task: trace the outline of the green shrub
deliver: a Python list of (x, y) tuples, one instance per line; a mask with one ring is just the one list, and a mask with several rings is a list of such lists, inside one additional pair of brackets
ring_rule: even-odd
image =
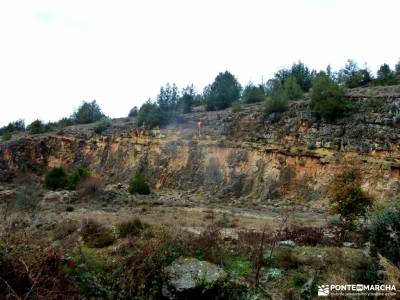
[(265, 112), (266, 114), (270, 114), (276, 112), (283, 112), (287, 110), (288, 106), (288, 100), (289, 100), (284, 88), (281, 83), (277, 80), (270, 80), (268, 83), (268, 98), (266, 99), (265, 106)]
[(27, 126), (27, 129), (30, 134), (40, 134), (46, 132), (46, 127), (44, 123), (40, 120), (36, 120), (31, 123), (31, 124)]
[(66, 188), (68, 184), (68, 177), (63, 167), (59, 166), (60, 167), (55, 167), (49, 170), (45, 176), (45, 181), (44, 183), (46, 188), (49, 189), (53, 190)]
[(134, 106), (129, 112), (128, 117), (131, 118), (135, 117), (137, 116), (139, 111), (137, 106)]
[(149, 226), (148, 224), (143, 222), (139, 219), (138, 218), (134, 218), (127, 221), (119, 223), (117, 226), (118, 234), (119, 232), (119, 237), (123, 238), (129, 236), (135, 236), (139, 235), (142, 231), (148, 228)]
[(231, 106), (233, 102), (239, 99), (241, 90), (241, 87), (237, 79), (229, 72), (225, 71), (224, 73), (219, 73), (210, 87), (210, 88), (206, 97), (206, 109), (210, 111), (211, 110), (217, 110), (224, 109)]
[(77, 124), (86, 124), (95, 122), (101, 120), (104, 116), (98, 104), (94, 101), (90, 102), (86, 102), (84, 101), (77, 111), (72, 115), (71, 119)]
[(361, 69), (358, 66), (356, 62), (352, 60), (348, 60), (344, 68), (339, 71), (338, 74), (338, 82), (348, 88), (353, 88), (367, 85), (369, 83), (372, 81), (372, 76), (370, 72), (367, 68)]
[(79, 183), (80, 183), (84, 180), (90, 177), (91, 175), (90, 171), (86, 168), (81, 166), (77, 168), (68, 176), (68, 185), (69, 189), (76, 189)]
[(243, 277), (248, 275), (252, 272), (253, 272), (253, 263), (245, 259), (237, 258), (235, 258), (227, 261), (226, 271), (233, 277)]
[(356, 218), (365, 215), (369, 207), (372, 205), (373, 201), (370, 197), (363, 192), (361, 188), (361, 176), (358, 170), (354, 169), (345, 169), (342, 173), (335, 176), (330, 188), (330, 192), (331, 200), (330, 199), (331, 211), (334, 214), (340, 214), (343, 224), (352, 227)]
[(397, 79), (396, 78), (396, 74), (394, 70), (393, 72), (388, 64), (383, 64), (379, 69), (377, 72), (377, 76), (375, 82), (376, 85), (393, 85), (398, 83)]
[(106, 118), (103, 118), (95, 125), (94, 130), (95, 133), (100, 134), (105, 131), (105, 130), (111, 126), (111, 122), (110, 119)]
[(288, 108), (288, 101), (285, 95), (281, 94), (269, 98), (266, 100), (265, 107), (265, 113), (268, 114), (274, 113), (277, 112), (283, 112), (287, 110)]
[(370, 228), (369, 226), (369, 231), (372, 253), (377, 255), (378, 253), (392, 261), (395, 265), (400, 266), (400, 198), (382, 209), (378, 210), (372, 214)]
[(235, 101), (232, 105), (232, 111), (233, 113), (237, 113), (241, 111), (242, 111), (241, 103), (239, 101)]
[(7, 141), (11, 139), (12, 137), (12, 133), (8, 131), (7, 131), (3, 133), (2, 136), (2, 141)]
[(303, 91), (300, 86), (297, 82), (295, 77), (291, 76), (284, 81), (283, 88), (283, 92), (284, 92), (287, 99), (289, 100), (293, 100), (300, 99), (303, 95)]
[(316, 77), (313, 82), (313, 86), (311, 96), (311, 104), (313, 111), (318, 115), (316, 116), (322, 117), (328, 120), (333, 120), (344, 116), (352, 110), (352, 106), (349, 102), (345, 100), (344, 90), (323, 72), (320, 72)]
[(266, 96), (265, 93), (264, 87), (262, 85), (256, 86), (255, 86), (251, 83), (245, 87), (245, 88), (242, 95), (242, 98), (245, 103), (254, 103), (264, 101)]
[(149, 99), (147, 102), (142, 105), (138, 113), (137, 118), (137, 122), (138, 126), (143, 126), (147, 128), (153, 128), (159, 126), (165, 125), (167, 122), (167, 116), (160, 108), (156, 103), (152, 103)]
[(296, 81), (303, 91), (308, 92), (312, 85), (312, 81), (315, 76), (315, 70), (310, 70), (303, 62), (299, 61), (298, 63), (294, 63), (291, 67), (290, 69), (282, 69), (276, 72), (274, 78), (274, 80), (276, 80), (280, 82), (280, 84), (284, 85), (285, 81), (290, 77), (294, 77)]
[(88, 247), (95, 248), (100, 248), (108, 246), (112, 244), (115, 240), (115, 238), (110, 230), (96, 221), (89, 219), (84, 225), (80, 233), (84, 242)]
[(135, 177), (130, 181), (128, 191), (130, 192), (128, 193), (134, 194), (138, 193), (139, 194), (146, 195), (150, 194), (150, 188), (149, 184), (146, 181), (143, 175), (139, 173), (140, 174), (135, 175)]

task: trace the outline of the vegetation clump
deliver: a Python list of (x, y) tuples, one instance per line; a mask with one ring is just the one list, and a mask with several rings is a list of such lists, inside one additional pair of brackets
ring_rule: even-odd
[(58, 166), (60, 167), (55, 167), (49, 170), (45, 176), (44, 186), (48, 189), (54, 190), (66, 188), (68, 184), (68, 178), (67, 174), (62, 166)]
[(331, 212), (335, 214), (339, 214), (345, 227), (350, 229), (354, 228), (354, 223), (358, 217), (365, 216), (369, 207), (373, 204), (373, 199), (366, 194), (361, 188), (361, 176), (359, 170), (355, 169), (345, 169), (342, 173), (335, 176), (330, 188), (330, 194), (331, 198), (330, 202), (331, 208)]
[(256, 86), (251, 83), (249, 83), (244, 89), (242, 96), (242, 99), (244, 103), (254, 103), (264, 101), (266, 96), (265, 91), (264, 85), (260, 85)]
[(325, 72), (320, 72), (316, 77), (313, 83), (313, 88), (311, 94), (311, 105), (313, 110), (317, 116), (322, 117), (328, 120), (334, 120), (344, 116), (352, 110), (352, 108), (349, 102), (345, 100), (345, 94), (343, 89), (330, 78), (326, 74)]
[(40, 120), (36, 120), (27, 126), (27, 129), (30, 134), (38, 134), (45, 133), (47, 130), (48, 132), (48, 127)]
[(150, 227), (149, 226), (148, 224), (143, 222), (138, 218), (134, 218), (129, 220), (122, 222), (117, 225), (117, 229), (119, 234), (119, 237), (123, 238), (129, 236), (135, 236), (139, 235), (142, 231)]
[(130, 181), (128, 189), (128, 192), (132, 194), (136, 194), (147, 195), (151, 193), (150, 187), (145, 178), (141, 173), (137, 173), (134, 178)]
[(68, 177), (68, 188), (73, 190), (77, 188), (78, 184), (82, 182), (82, 181), (87, 179), (92, 176), (91, 175), (90, 171), (85, 167), (81, 166), (78, 166)]
[(206, 109), (210, 111), (215, 110), (219, 110), (224, 109), (231, 106), (233, 102), (239, 99), (241, 91), (241, 87), (237, 79), (229, 72), (225, 71), (224, 73), (219, 73), (211, 85), (207, 94), (205, 97), (206, 101)]
[(81, 234), (83, 240), (88, 247), (95, 248), (101, 248), (106, 247), (114, 243), (115, 239), (111, 231), (103, 225), (89, 218), (82, 227), (80, 234)]
[(110, 119), (106, 118), (103, 118), (95, 125), (94, 130), (95, 133), (100, 134), (104, 132), (105, 130), (111, 126), (111, 122)]
[(104, 115), (101, 110), (100, 107), (95, 100), (91, 102), (88, 102), (84, 101), (74, 114), (72, 116), (72, 120), (77, 124), (84, 124), (93, 123), (100, 120), (104, 117)]
[(370, 227), (369, 228), (369, 233), (372, 253), (377, 255), (378, 253), (392, 261), (395, 265), (400, 266), (400, 199), (397, 199), (385, 207), (379, 209), (372, 214)]

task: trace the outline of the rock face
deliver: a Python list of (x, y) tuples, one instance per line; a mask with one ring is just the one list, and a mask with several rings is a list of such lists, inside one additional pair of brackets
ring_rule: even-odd
[[(154, 187), (194, 191), (212, 199), (223, 198), (227, 200), (243, 197), (262, 203), (268, 203), (282, 195), (296, 199), (301, 198), (310, 203), (322, 198), (333, 176), (348, 166), (359, 167), (363, 176), (363, 189), (378, 198), (385, 200), (400, 192), (400, 92), (398, 87), (390, 88), (390, 96), (384, 97), (386, 91), (357, 90), (350, 95), (359, 107), (358, 113), (331, 123), (316, 119), (311, 112), (309, 100), (291, 102), (289, 111), (264, 116), (262, 104), (245, 105), (242, 112), (232, 114), (230, 109), (216, 112), (200, 112), (184, 115), (182, 123), (169, 126), (156, 135), (150, 132), (140, 133), (126, 120), (126, 125), (120, 120), (103, 135), (95, 134), (87, 128), (83, 131), (67, 129), (64, 135), (48, 134), (23, 137), (0, 144), (0, 180), (10, 180), (18, 170), (28, 169), (41, 175), (50, 167), (62, 164), (68, 168), (81, 164), (88, 165), (93, 173), (107, 179), (109, 183), (126, 185), (136, 172), (141, 171)], [(200, 136), (197, 125), (200, 121), (202, 128)]]
[(46, 202), (62, 202), (69, 203), (71, 202), (77, 198), (76, 192), (72, 191), (50, 191), (46, 193), (45, 193), (43, 197), (43, 201)]
[(167, 284), (169, 285), (164, 287), (163, 292), (164, 296), (174, 299), (176, 295), (187, 292), (196, 288), (203, 284), (213, 284), (221, 279), (225, 278), (226, 274), (224, 270), (213, 264), (206, 261), (201, 261), (194, 258), (179, 258), (166, 268), (164, 271), (167, 278)]

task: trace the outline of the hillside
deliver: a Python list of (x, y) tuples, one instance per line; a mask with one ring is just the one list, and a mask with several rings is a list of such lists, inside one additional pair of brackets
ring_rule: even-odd
[[(51, 259), (61, 266), (52, 284), (64, 294), (67, 285), (81, 292), (66, 297), (78, 300), (80, 295), (112, 299), (126, 299), (127, 295), (156, 295), (154, 299), (188, 299), (199, 294), (197, 277), (190, 284), (179, 277), (189, 269), (201, 273), (206, 269), (227, 285), (209, 285), (204, 294), (211, 299), (234, 299), (225, 294), (228, 289), (240, 295), (252, 295), (258, 299), (288, 299), (293, 296), (309, 299), (317, 283), (339, 278), (345, 282), (368, 281), (367, 273), (376, 274), (362, 229), (345, 235), (337, 225), (338, 216), (330, 214), (329, 192), (335, 178), (348, 169), (359, 169), (362, 190), (380, 205), (391, 203), (400, 190), (400, 86), (354, 88), (346, 92), (358, 109), (355, 113), (332, 122), (316, 118), (311, 111), (309, 96), (290, 102), (288, 110), (281, 113), (264, 114), (264, 103), (242, 105), (239, 113), (228, 109), (208, 112), (198, 106), (193, 113), (184, 114), (180, 120), (160, 129), (145, 130), (137, 126), (134, 118), (114, 119), (108, 128), (99, 135), (93, 131), (95, 124), (69, 126), (60, 131), (34, 135), (23, 133), (15, 134), (12, 139), (0, 144), (0, 196), (6, 227), (20, 233), (20, 243), (30, 245), (38, 244), (44, 261)], [(75, 191), (62, 189), (51, 191), (43, 188), (43, 181), (50, 168), (63, 166), (68, 172), (85, 165), (95, 179)], [(129, 194), (129, 182), (139, 172), (151, 185), (151, 195)], [(132, 237), (123, 235), (120, 222), (134, 222), (124, 226), (135, 232)], [(107, 236), (96, 246), (97, 236)], [(9, 271), (10, 266), (4, 263), (0, 267)], [(117, 291), (129, 294), (117, 297)], [(47, 277), (42, 285), (50, 285)], [(141, 221), (131, 221), (133, 216)], [(43, 265), (32, 264), (32, 268)], [(200, 263), (196, 259), (208, 261)]]

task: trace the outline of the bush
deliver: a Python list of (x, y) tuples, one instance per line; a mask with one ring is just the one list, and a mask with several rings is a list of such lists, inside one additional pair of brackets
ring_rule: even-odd
[(72, 116), (73, 121), (77, 124), (86, 124), (95, 122), (101, 120), (104, 116), (98, 104), (94, 101), (90, 102), (86, 102), (84, 101), (80, 107), (78, 109)]
[(375, 84), (380, 85), (393, 85), (398, 83), (397, 79), (396, 78), (396, 74), (394, 70), (393, 72), (388, 64), (383, 64), (379, 69), (377, 72), (377, 77), (375, 81)]
[(235, 101), (232, 105), (232, 111), (233, 113), (237, 113), (241, 111), (242, 111), (242, 109), (240, 101)]
[(80, 166), (74, 170), (72, 174), (69, 175), (68, 180), (69, 183), (68, 186), (71, 189), (76, 189), (78, 184), (84, 180), (90, 177), (91, 175), (88, 169), (84, 167)]
[(361, 188), (361, 176), (358, 170), (354, 169), (348, 169), (343, 172), (335, 176), (330, 188), (330, 192), (331, 200), (330, 199), (331, 211), (334, 214), (340, 214), (343, 224), (350, 227), (353, 227), (355, 219), (366, 214), (368, 208), (372, 205), (373, 201), (370, 197), (363, 192)]
[(283, 246), (276, 249), (274, 256), (274, 261), (277, 265), (277, 266), (287, 270), (288, 269), (293, 269), (298, 267), (301, 263), (299, 256), (294, 252), (294, 250), (288, 247)]
[(342, 117), (352, 110), (350, 103), (345, 100), (344, 95), (345, 97), (344, 90), (340, 87), (330, 78), (323, 72), (320, 72), (316, 77), (314, 81), (311, 96), (311, 104), (313, 111), (318, 115), (316, 116), (322, 117), (328, 120), (333, 120), (337, 118)]
[(266, 96), (265, 93), (264, 87), (262, 85), (256, 86), (255, 86), (251, 83), (245, 87), (245, 88), (243, 92), (242, 99), (245, 103), (254, 103), (264, 101)]
[(271, 86), (268, 92), (270, 96), (266, 99), (265, 106), (265, 112), (268, 114), (276, 112), (283, 112), (287, 110), (288, 106), (288, 98), (283, 87), (277, 80), (271, 82)]
[(108, 246), (112, 244), (115, 240), (114, 236), (110, 230), (104, 226), (93, 220), (89, 219), (83, 226), (80, 233), (83, 240), (88, 247), (95, 248), (100, 248)]
[(339, 83), (347, 87), (348, 88), (353, 88), (367, 85), (369, 83), (372, 81), (372, 76), (370, 72), (367, 68), (361, 69), (358, 66), (356, 62), (352, 60), (348, 60), (344, 68), (339, 71), (338, 78)]
[(140, 174), (135, 175), (135, 177), (130, 181), (128, 191), (130, 192), (128, 193), (134, 194), (138, 193), (139, 194), (146, 195), (150, 194), (150, 188), (149, 184), (146, 181), (143, 175), (139, 173)]
[(285, 82), (290, 77), (294, 78), (296, 82), (304, 92), (308, 92), (312, 85), (313, 80), (316, 72), (313, 70), (309, 70), (307, 66), (303, 62), (299, 61), (299, 62), (292, 65), (290, 69), (282, 69), (275, 73), (275, 77), (274, 80), (278, 80), (283, 86)]
[(322, 242), (324, 236), (323, 232), (321, 228), (304, 226), (293, 225), (292, 227), (284, 229), (280, 237), (280, 240), (292, 240), (301, 245), (305, 245), (316, 246), (317, 244)]
[(47, 174), (45, 176), (45, 181), (44, 183), (46, 188), (49, 189), (54, 190), (66, 188), (68, 184), (68, 178), (66, 173), (63, 167), (59, 166), (60, 167), (55, 167), (49, 170)]
[(160, 108), (156, 103), (152, 103), (149, 99), (147, 102), (142, 105), (138, 113), (137, 120), (138, 127), (139, 126), (143, 126), (150, 129), (159, 126), (161, 126), (167, 123), (167, 117), (166, 115)]
[(224, 73), (219, 73), (212, 84), (209, 90), (208, 94), (206, 98), (206, 108), (208, 111), (213, 110), (217, 110), (224, 109), (231, 106), (233, 102), (239, 99), (241, 90), (241, 86), (235, 77), (229, 72), (225, 71)]
[(372, 215), (369, 229), (369, 233), (372, 253), (377, 255), (378, 253), (392, 261), (395, 265), (400, 266), (400, 198), (382, 209), (378, 210)]
[(119, 237), (123, 238), (129, 236), (136, 236), (140, 234), (143, 230), (149, 227), (150, 226), (146, 223), (142, 222), (141, 220), (137, 218), (133, 218), (133, 219), (123, 222), (122, 222), (117, 225), (117, 229), (119, 234)]
[(289, 100), (294, 100), (299, 99), (303, 96), (303, 92), (300, 86), (297, 82), (295, 78), (296, 77), (290, 76), (285, 81), (283, 85), (284, 94), (285, 92), (285, 97)]
[(39, 134), (47, 132), (45, 124), (40, 120), (36, 120), (31, 123), (31, 124), (27, 126), (27, 129), (30, 134)]
[(11, 139), (12, 137), (12, 133), (8, 131), (7, 131), (3, 133), (2, 136), (2, 141), (7, 141)]
[(134, 106), (129, 112), (128, 117), (131, 118), (135, 117), (137, 116), (139, 111), (137, 106)]
[(81, 196), (94, 196), (96, 195), (103, 190), (104, 185), (103, 181), (99, 178), (95, 177), (88, 177), (80, 182), (77, 187), (78, 193)]
[(20, 132), (25, 130), (25, 124), (24, 120), (21, 119), (13, 122), (11, 122), (6, 126), (0, 128), (0, 135), (2, 135), (4, 140), (4, 136), (7, 134), (11, 134), (14, 132)]
[(57, 225), (53, 232), (53, 239), (56, 240), (61, 240), (65, 238), (78, 230), (79, 226), (78, 222), (77, 222), (73, 220), (64, 220), (57, 224)]
[(111, 126), (111, 122), (110, 119), (106, 118), (103, 118), (95, 125), (94, 130), (95, 133), (100, 134), (104, 131)]

